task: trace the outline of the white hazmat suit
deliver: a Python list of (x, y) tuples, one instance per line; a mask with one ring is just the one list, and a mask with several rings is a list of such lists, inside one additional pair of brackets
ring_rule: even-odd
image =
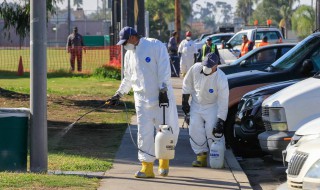
[[(227, 116), (228, 108), (229, 90), (227, 77), (221, 70), (217, 68), (217, 71), (210, 75), (206, 76), (201, 72), (203, 68), (202, 64), (200, 62), (192, 66), (186, 75), (183, 82), (182, 91), (183, 94), (191, 94), (192, 98), (190, 108), (190, 117), (189, 134), (192, 139), (190, 139), (191, 146), (196, 155), (201, 153), (208, 152), (209, 150), (208, 145), (210, 147), (212, 143), (212, 140), (208, 140), (208, 144), (206, 143), (207, 139), (217, 139), (213, 136), (212, 132), (217, 122), (218, 117), (219, 118), (225, 121)], [(197, 144), (193, 143), (194, 140)], [(224, 136), (223, 141), (224, 143)]]
[(127, 94), (132, 87), (134, 93), (135, 107), (136, 111), (138, 128), (137, 139), (138, 148), (143, 151), (138, 151), (138, 159), (142, 162), (153, 162), (156, 158), (143, 152), (146, 152), (152, 155), (155, 155), (154, 134), (154, 129), (163, 123), (163, 113), (162, 115), (163, 108), (159, 107), (159, 90), (167, 87), (168, 91), (167, 91), (169, 102), (169, 106), (166, 110), (166, 121), (168, 125), (172, 127), (175, 138), (175, 143), (177, 143), (179, 132), (178, 116), (176, 104), (172, 86), (170, 82), (171, 72), (169, 58), (166, 48), (163, 43), (158, 40), (150, 38), (140, 38), (139, 44), (135, 48), (134, 50), (130, 50), (126, 52), (124, 60), (124, 77), (118, 90), (117, 93), (123, 94)]
[(181, 53), (180, 64), (180, 71), (182, 74), (186, 74), (187, 72), (191, 67), (194, 63), (194, 54), (197, 54), (197, 50), (194, 41), (190, 39), (190, 40), (185, 39), (183, 40), (182, 40), (178, 48), (178, 53)]

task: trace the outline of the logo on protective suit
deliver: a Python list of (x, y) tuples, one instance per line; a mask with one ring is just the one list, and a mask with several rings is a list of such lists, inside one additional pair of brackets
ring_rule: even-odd
[(146, 57), (145, 60), (148, 64), (151, 60), (151, 58), (150, 57)]
[(209, 93), (213, 93), (215, 91), (213, 89), (209, 89)]

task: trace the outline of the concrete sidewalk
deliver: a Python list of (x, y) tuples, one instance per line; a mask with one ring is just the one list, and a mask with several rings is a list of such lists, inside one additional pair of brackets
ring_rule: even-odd
[[(235, 158), (231, 150), (228, 149), (225, 154), (225, 169), (197, 168), (191, 166), (192, 162), (196, 157), (191, 148), (188, 133), (188, 129), (183, 129), (181, 128), (175, 154), (175, 159), (170, 161), (170, 171), (168, 177), (162, 177), (157, 174), (158, 161), (155, 162), (154, 171), (157, 178), (147, 179), (139, 179), (134, 177), (135, 172), (141, 169), (141, 165), (137, 157), (137, 150), (132, 142), (129, 127), (124, 136), (121, 144), (114, 161), (113, 168), (105, 173), (106, 178), (101, 180), (99, 190), (171, 190), (182, 190), (229, 189), (252, 189), (247, 177), (242, 170), (239, 164)], [(172, 83), (173, 85), (179, 112), (179, 120), (180, 126), (182, 126), (183, 120), (183, 114), (181, 110), (181, 91), (182, 79), (178, 78), (172, 78)], [(131, 133), (135, 143), (137, 131), (136, 120), (134, 116), (131, 121)]]

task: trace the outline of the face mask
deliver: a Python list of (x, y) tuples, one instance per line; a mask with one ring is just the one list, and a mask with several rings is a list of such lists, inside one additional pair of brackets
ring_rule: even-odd
[(186, 37), (186, 40), (191, 40), (191, 37)]
[(212, 68), (209, 68), (205, 66), (203, 66), (203, 74), (207, 76), (211, 74), (212, 70)]
[(124, 45), (124, 49), (127, 50), (134, 50), (135, 48), (136, 47), (132, 44), (130, 43), (126, 43), (128, 44)]

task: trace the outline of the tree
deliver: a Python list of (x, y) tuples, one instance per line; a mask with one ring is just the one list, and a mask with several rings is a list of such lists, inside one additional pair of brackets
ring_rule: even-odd
[[(151, 18), (149, 23), (150, 25), (150, 37), (158, 38), (159, 40), (163, 41), (167, 41), (170, 35), (170, 31), (168, 29), (168, 23), (170, 22), (174, 22), (174, 9), (175, 11), (174, 1), (170, 0), (156, 0), (158, 1), (150, 0), (146, 0), (145, 5), (145, 9), (150, 12), (149, 13), (150, 17)], [(186, 28), (190, 27), (186, 24), (187, 19), (190, 17), (191, 13), (191, 5), (190, 1), (181, 1), (181, 18), (182, 28)]]
[(207, 29), (211, 28), (210, 29), (214, 30), (216, 26), (216, 20), (215, 20), (217, 8), (213, 3), (207, 2), (206, 1), (206, 5), (203, 7), (199, 4), (196, 5), (201, 9), (199, 11), (195, 12), (195, 18), (199, 20), (200, 19), (202, 20), (205, 25), (206, 30)]
[(258, 2), (258, 0), (238, 0), (236, 8), (236, 15), (244, 20), (245, 24), (249, 24), (249, 20), (252, 15), (253, 11), (253, 4)]
[(223, 24), (229, 23), (231, 19), (231, 14), (230, 14), (232, 9), (231, 5), (227, 3), (218, 1), (216, 3), (217, 7), (221, 8), (221, 12), (223, 17), (222, 21), (223, 19)]
[[(4, 21), (4, 25), (3, 29), (8, 31), (12, 28), (14, 28), (16, 33), (20, 38), (20, 42), (22, 42), (25, 37), (29, 34), (30, 30), (30, 1), (23, 1), (12, 3), (8, 3), (4, 0), (5, 1), (0, 4), (0, 16)], [(53, 14), (55, 13), (55, 9), (56, 5), (57, 2), (61, 2), (63, 0), (47, 0), (47, 18), (50, 13)], [(8, 34), (7, 37), (10, 38), (10, 34)]]
[(266, 21), (269, 19), (271, 19), (273, 24), (276, 25), (279, 23), (282, 17), (280, 13), (280, 7), (283, 5), (282, 0), (264, 0), (258, 4), (256, 9), (253, 13), (252, 20), (251, 18), (251, 22), (252, 24), (254, 20), (258, 20), (259, 25), (266, 25)]
[(292, 29), (296, 31), (298, 36), (301, 38), (305, 38), (306, 37), (312, 33), (314, 27), (315, 17), (315, 12), (313, 8), (309, 6), (305, 5), (303, 5), (299, 7), (293, 12), (292, 19)]
[(74, 0), (73, 3), (74, 6), (77, 6), (77, 10), (82, 4), (83, 6), (83, 0)]

